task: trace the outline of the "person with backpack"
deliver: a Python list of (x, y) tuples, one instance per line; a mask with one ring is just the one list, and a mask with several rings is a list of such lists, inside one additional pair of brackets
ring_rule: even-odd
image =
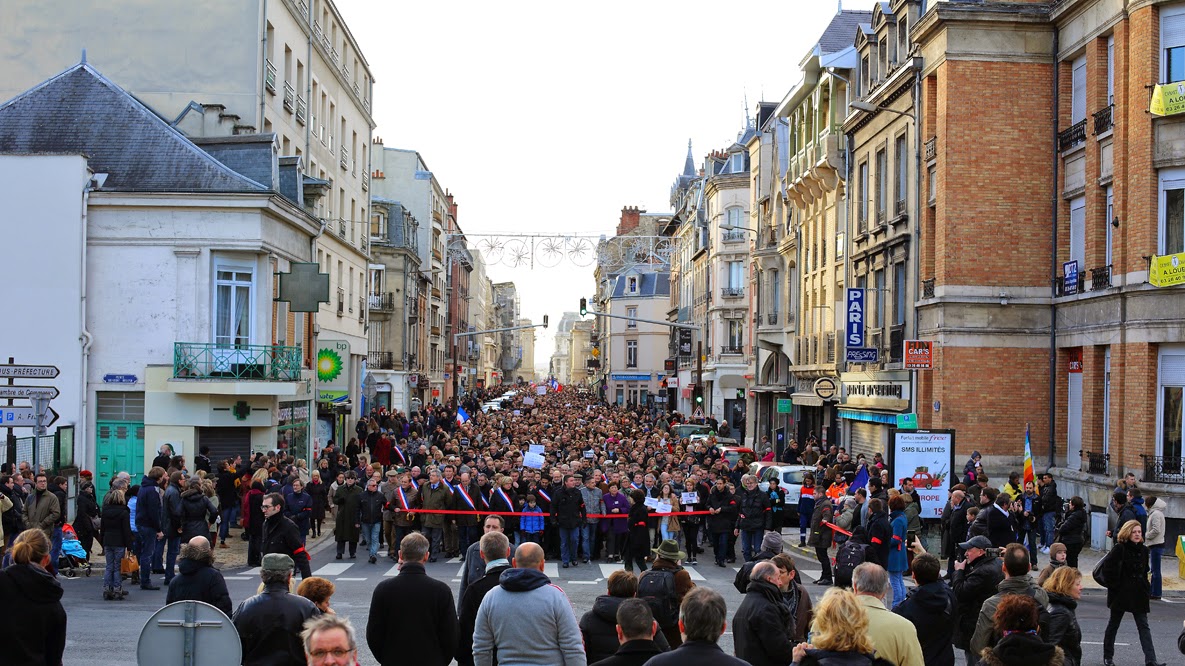
[(858, 526), (852, 530), (852, 536), (838, 549), (834, 570), (834, 583), (835, 587), (851, 588), (852, 574), (857, 566), (867, 561), (876, 561), (876, 556), (871, 546), (867, 544), (867, 532), (863, 526)]
[(679, 609), (685, 595), (695, 587), (688, 572), (679, 564), (686, 557), (686, 553), (679, 550), (676, 540), (664, 540), (657, 549), (653, 549), (654, 561), (651, 569), (643, 573), (638, 580), (637, 597), (647, 600), (651, 607), (654, 617), (672, 649), (679, 647), (682, 643), (679, 625)]
[(870, 545), (875, 555), (875, 560), (870, 560), (887, 567), (889, 560), (889, 555), (892, 543), (893, 529), (888, 517), (885, 512), (885, 503), (878, 499), (870, 499), (868, 503), (869, 509), (867, 531)]
[(940, 577), (940, 560), (933, 555), (922, 551), (914, 557), (911, 569), (913, 578), (917, 585), (893, 612), (907, 619), (915, 626), (924, 661), (927, 666), (954, 666), (955, 660), (952, 641), (955, 623), (955, 603), (952, 591)]
[(734, 586), (741, 594), (745, 594), (750, 580), (752, 569), (758, 562), (770, 560), (775, 556), (783, 552), (784, 543), (780, 534), (773, 531), (765, 532), (760, 550), (752, 561), (745, 563), (738, 571), (734, 579)]

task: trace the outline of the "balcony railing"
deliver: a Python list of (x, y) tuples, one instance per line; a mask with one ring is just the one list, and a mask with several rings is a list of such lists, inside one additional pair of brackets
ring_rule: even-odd
[(307, 102), (303, 96), (298, 96), (296, 100), (296, 110), (295, 115), (297, 122), (303, 125), (306, 121), (307, 111)]
[(722, 235), (722, 242), (728, 243), (741, 242), (745, 240), (746, 231), (734, 229), (732, 230), (725, 230)]
[(308, 6), (305, 0), (296, 0), (296, 4), (298, 11), (302, 18), (307, 18), (308, 14)]
[(835, 335), (832, 331), (825, 335), (825, 363), (834, 363), (836, 350), (835, 347)]
[(778, 323), (779, 313), (775, 312), (770, 312), (772, 313), (767, 313), (766, 317), (768, 325), (775, 325)]
[(1105, 475), (1109, 475), (1109, 461), (1110, 455), (1106, 453), (1090, 452), (1084, 451), (1080, 454), (1086, 463), (1086, 472), (1090, 474)]
[(1180, 484), (1185, 483), (1185, 458), (1177, 457), (1154, 456), (1141, 454), (1144, 465), (1143, 481), (1153, 483)]
[(721, 287), (721, 296), (724, 298), (738, 298), (744, 296), (744, 291), (743, 287)]
[(394, 369), (394, 356), (393, 352), (375, 351), (370, 351), (368, 354), (368, 369)]
[(430, 327), (430, 331), (431, 335), (437, 337), (441, 336), (441, 327), (435, 325)]
[(1096, 291), (1108, 289), (1112, 286), (1112, 266), (1108, 265), (1103, 267), (1090, 269), (1091, 291)]
[(366, 304), (366, 299), (360, 295), (358, 298), (357, 310), (358, 314), (359, 322), (365, 322)]
[(282, 381), (296, 381), (300, 379), (302, 360), (301, 347), (291, 346), (254, 345), (207, 343), (174, 342), (173, 379), (216, 379)]
[(344, 219), (338, 218), (338, 227), (337, 232), (339, 236), (344, 239), (346, 237), (347, 229), (347, 224)]
[(343, 288), (338, 288), (337, 293), (337, 305), (336, 314), (339, 316), (343, 316), (345, 312), (345, 297)]
[(1094, 126), (1094, 134), (1098, 135), (1110, 130), (1113, 126), (1113, 115), (1114, 105), (1112, 104), (1093, 114)]
[(936, 279), (934, 278), (922, 280), (922, 298), (935, 298), (935, 293)]
[(277, 70), (273, 63), (269, 60), (265, 59), (265, 86), (268, 91), (274, 94), (276, 91), (276, 84)]
[(744, 353), (743, 346), (737, 345), (722, 345), (719, 352), (723, 355), (743, 355)]
[(1059, 148), (1062, 151), (1068, 150), (1085, 142), (1086, 134), (1086, 120), (1084, 119), (1058, 134)]
[(332, 62), (336, 65), (340, 62), (340, 54), (336, 48), (332, 46), (327, 47), (330, 49)]
[(293, 112), (295, 108), (295, 91), (291, 84), (285, 81), (284, 88), (284, 92), (283, 105), (286, 110), (290, 112)]
[(934, 160), (936, 157), (936, 137), (932, 137), (924, 143), (925, 159), (927, 161)]
[(903, 216), (906, 212), (906, 198), (900, 198), (895, 201), (894, 208), (894, 216)]
[(390, 312), (394, 310), (395, 301), (393, 292), (378, 294), (370, 294), (368, 297), (368, 306), (371, 311)]
[(340, 167), (344, 170), (349, 168), (349, 150), (342, 146), (340, 152)]
[(363, 172), (362, 177), (362, 187), (363, 191), (367, 191), (369, 187), (370, 181), (370, 176), (367, 172)]

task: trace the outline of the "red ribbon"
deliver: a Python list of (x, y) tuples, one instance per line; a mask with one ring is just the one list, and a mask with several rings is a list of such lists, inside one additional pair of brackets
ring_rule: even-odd
[[(538, 516), (538, 513), (492, 511), (441, 510), (415, 509), (414, 514), (436, 514), (459, 515), (490, 515), (513, 516)], [(692, 511), (688, 512), (650, 513), (649, 516), (679, 516), (710, 515), (710, 511)], [(588, 514), (586, 518), (610, 519), (627, 518), (629, 514)]]

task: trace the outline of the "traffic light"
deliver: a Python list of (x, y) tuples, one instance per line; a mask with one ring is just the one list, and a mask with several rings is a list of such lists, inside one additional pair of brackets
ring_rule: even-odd
[(703, 404), (703, 396), (697, 387), (696, 392), (695, 397), (694, 397), (696, 405), (699, 406)]
[(587, 298), (580, 298), (579, 312), (581, 316), (586, 316), (588, 311), (587, 304)]

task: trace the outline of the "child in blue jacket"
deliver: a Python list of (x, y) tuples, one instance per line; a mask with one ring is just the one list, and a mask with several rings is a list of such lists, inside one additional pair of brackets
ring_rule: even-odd
[(521, 541), (526, 542), (530, 541), (541, 545), (543, 544), (544, 520), (542, 508), (536, 505), (536, 498), (532, 493), (526, 496), (527, 504), (521, 508), (522, 513), (534, 514), (538, 515), (522, 516), (519, 529), (523, 536)]

